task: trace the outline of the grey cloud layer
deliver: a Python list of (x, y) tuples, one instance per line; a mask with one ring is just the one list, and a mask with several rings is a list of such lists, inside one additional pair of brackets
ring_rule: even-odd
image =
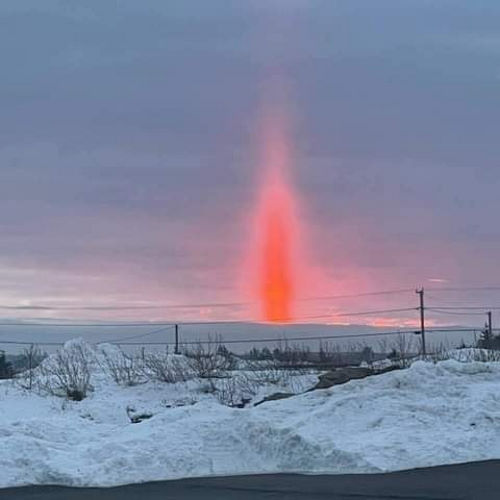
[[(5, 0), (0, 6), (0, 57), (3, 65), (0, 86), (0, 203), (1, 257), (6, 266), (33, 266), (54, 270), (80, 265), (92, 272), (98, 269), (113, 271), (113, 260), (121, 262), (114, 279), (129, 265), (132, 276), (147, 283), (170, 279), (177, 287), (202, 288), (217, 274), (224, 277), (224, 291), (233, 278), (231, 268), (246, 248), (245, 217), (255, 196), (256, 124), (267, 80), (278, 73), (288, 86), (296, 120), (294, 128), (294, 170), (297, 187), (307, 203), (305, 215), (318, 233), (338, 241), (338, 233), (356, 224), (366, 238), (354, 252), (324, 238), (317, 254), (326, 266), (339, 264), (333, 256), (348, 255), (368, 271), (400, 262), (399, 276), (419, 274), (412, 254), (416, 240), (435, 250), (435, 255), (448, 255), (453, 265), (442, 262), (443, 273), (459, 272), (457, 279), (472, 280), (475, 272), (465, 269), (470, 254), (479, 254), (487, 264), (500, 249), (500, 231), (496, 225), (498, 180), (499, 58), (497, 31), (500, 24), (500, 8), (496, 1), (343, 1), (273, 2), (249, 1), (42, 2)], [(435, 263), (424, 258), (420, 266), (434, 270)]]

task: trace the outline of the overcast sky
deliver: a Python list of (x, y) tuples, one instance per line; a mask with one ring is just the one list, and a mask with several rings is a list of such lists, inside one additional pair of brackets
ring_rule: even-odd
[[(499, 165), (500, 71), (500, 3), (496, 0), (337, 1), (333, 0), (92, 1), (2, 0), (0, 7), (0, 283), (1, 304), (125, 304), (142, 301), (174, 305), (248, 301), (240, 285), (252, 271), (241, 267), (252, 239), (250, 222), (260, 187), (259, 124), (278, 99), (287, 117), (291, 180), (297, 195), (301, 227), (306, 227), (309, 268), (323, 278), (301, 295), (312, 296), (429, 285), (468, 286), (500, 283)], [(248, 310), (207, 308), (171, 313), (194, 317), (242, 317)], [(135, 316), (155, 319), (170, 316), (164, 311), (142, 312)], [(414, 293), (405, 299), (392, 298), (396, 307), (415, 303)], [(362, 309), (372, 304), (366, 300), (352, 305)]]

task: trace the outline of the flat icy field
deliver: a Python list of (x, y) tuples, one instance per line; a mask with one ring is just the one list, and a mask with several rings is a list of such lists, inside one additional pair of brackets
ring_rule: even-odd
[[(99, 362), (95, 363), (92, 379), (93, 390), (85, 400), (77, 402), (21, 388), (17, 381), (3, 381), (0, 386), (0, 487), (34, 484), (54, 484), (84, 486), (103, 486), (196, 476), (282, 472), (321, 473), (353, 473), (378, 472), (496, 458), (500, 458), (500, 363), (462, 362), (451, 359), (437, 363), (417, 361), (410, 368), (375, 376), (327, 389), (308, 392), (286, 399), (240, 409), (225, 406), (216, 395), (207, 391), (206, 383), (195, 379), (177, 383), (149, 382), (131, 387), (117, 385)], [(263, 388), (254, 401), (269, 393), (290, 390), (303, 392), (315, 384), (316, 375), (296, 375), (280, 387), (269, 385)], [(139, 423), (131, 423), (130, 412), (153, 415)], [(99, 359), (101, 347), (88, 347)]]

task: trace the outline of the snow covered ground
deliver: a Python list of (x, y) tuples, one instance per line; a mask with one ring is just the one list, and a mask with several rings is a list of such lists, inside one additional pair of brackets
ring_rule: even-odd
[[(287, 399), (239, 409), (223, 406), (214, 394), (207, 393), (204, 383), (194, 380), (172, 384), (152, 382), (132, 387), (118, 386), (101, 368), (93, 376), (94, 390), (81, 402), (68, 401), (57, 396), (41, 395), (23, 389), (11, 381), (3, 381), (0, 386), (0, 487), (30, 484), (58, 484), (84, 486), (109, 486), (135, 482), (207, 475), (284, 472), (325, 473), (356, 473), (385, 471), (500, 457), (500, 363), (462, 362), (453, 359), (436, 363), (417, 361), (408, 369), (355, 381), (328, 389), (309, 392)], [(271, 392), (305, 389), (314, 385), (315, 375), (300, 375), (281, 387), (265, 386), (253, 400)], [(153, 417), (136, 424), (130, 422), (126, 408), (130, 411), (150, 413)]]

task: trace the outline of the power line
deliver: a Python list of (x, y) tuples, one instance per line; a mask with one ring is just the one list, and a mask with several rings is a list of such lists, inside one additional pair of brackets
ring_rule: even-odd
[(125, 310), (138, 310), (161, 309), (183, 309), (209, 307), (215, 308), (220, 307), (239, 307), (249, 305), (252, 303), (236, 302), (231, 303), (220, 303), (192, 304), (160, 305), (156, 304), (148, 305), (131, 305), (109, 306), (60, 306), (38, 305), (10, 305), (0, 304), (0, 309), (7, 310), (25, 310), (48, 311), (81, 310), (102, 311)]
[(20, 341), (4, 340), (0, 340), (0, 344), (19, 345), (32, 345), (53, 346), (57, 346), (64, 345), (64, 342), (49, 342), (27, 341)]
[[(116, 339), (106, 340), (101, 343), (119, 344), (120, 340), (130, 340), (142, 338), (157, 333), (170, 330), (175, 328), (175, 324), (170, 326), (161, 328), (150, 331), (145, 333), (127, 337), (125, 337), (122, 339)], [(20, 342), (0, 339), (0, 344), (4, 343), (7, 344), (29, 345), (33, 344), (44, 345), (64, 345), (64, 342)]]
[(406, 312), (418, 310), (420, 308), (412, 307), (410, 308), (389, 309), (383, 310), (362, 311), (360, 312), (349, 312), (343, 313), (333, 314), (330, 316), (359, 316), (366, 315), (381, 314), (385, 314), (401, 312)]
[(372, 296), (388, 295), (413, 292), (413, 289), (395, 289), (391, 290), (387, 290), (370, 292), (365, 292), (354, 294), (334, 295), (320, 296), (300, 299), (304, 301), (329, 300), (343, 299), (350, 298), (354, 298)]
[[(188, 326), (201, 325), (223, 325), (237, 324), (241, 325), (246, 324), (267, 324), (268, 322), (251, 319), (227, 320), (217, 320), (209, 321), (205, 320), (195, 321), (157, 322), (134, 322), (130, 323), (124, 322), (117, 323), (99, 322), (86, 323), (82, 322), (75, 323), (57, 322), (34, 321), (27, 319), (20, 321), (13, 321), (0, 323), (1, 327), (43, 327), (50, 328), (54, 327), (59, 328), (63, 327), (72, 328), (85, 328), (90, 327), (94, 328), (119, 327), (154, 327), (158, 326), (162, 329), (166, 327), (174, 327), (176, 324)], [(332, 319), (340, 317), (371, 316), (381, 314), (389, 314), (415, 311), (419, 310), (419, 307), (408, 307), (406, 308), (384, 309), (364, 311), (355, 311), (303, 316), (282, 319), (283, 323), (287, 323), (290, 319), (294, 321), (321, 319)], [(426, 310), (437, 312), (453, 311), (500, 310), (500, 306), (436, 306), (434, 307), (426, 307)], [(375, 293), (393, 293), (388, 291), (386, 292), (372, 292)], [(464, 313), (464, 315), (470, 314), (471, 315), (476, 313)]]
[[(421, 333), (417, 330), (411, 329), (378, 332), (370, 332), (354, 334), (329, 335), (321, 336), (311, 336), (287, 338), (275, 338), (251, 339), (247, 338), (241, 339), (221, 339), (220, 344), (265, 343), (293, 342), (302, 341), (323, 340), (357, 338), (398, 335), (415, 334)], [(427, 329), (426, 331), (432, 333), (474, 333), (480, 331), (480, 328), (460, 328), (439, 328)], [(105, 340), (95, 343), (109, 343), (132, 346), (163, 345), (174, 346), (175, 342), (123, 342), (118, 339), (114, 342)], [(4, 340), (0, 339), (0, 344), (25, 345), (64, 345), (64, 342), (45, 342)], [(182, 345), (215, 344), (214, 340), (194, 340), (192, 341), (185, 341), (180, 344)], [(493, 329), (496, 333), (499, 329)], [(155, 332), (147, 332), (150, 334)]]
[(428, 308), (425, 310), (432, 312), (440, 314), (454, 315), (469, 316), (483, 316), (487, 313), (485, 312), (473, 312), (475, 311), (469, 312), (460, 311), (446, 310), (442, 310), (438, 308)]
[[(0, 304), (0, 309), (6, 310), (33, 311), (62, 311), (81, 310), (96, 311), (147, 310), (158, 309), (169, 310), (199, 308), (205, 307), (214, 308), (242, 307), (256, 304), (259, 301), (236, 302), (215, 302), (183, 304), (148, 304), (110, 305), (49, 305), (45, 304), (19, 305)], [(295, 299), (299, 302), (304, 302), (328, 300), (336, 300), (374, 296), (380, 296), (398, 294), (413, 292), (415, 290), (408, 288), (402, 288), (400, 289), (395, 289), (356, 293), (350, 294), (340, 294), (311, 297), (307, 297), (300, 299)], [(500, 285), (493, 286), (463, 287), (445, 287), (427, 288), (432, 292), (456, 292), (479, 291), (500, 291)], [(304, 319), (324, 318), (327, 315), (305, 318)], [(64, 326), (81, 326), (68, 324)], [(6, 325), (0, 324), (0, 326), (8, 326)], [(105, 326), (96, 324), (95, 326)]]
[[(176, 324), (187, 326), (205, 325), (209, 326), (214, 325), (240, 325), (251, 324), (256, 325), (269, 324), (269, 322), (252, 319), (243, 319), (239, 320), (218, 320), (208, 321), (204, 320), (196, 321), (158, 322), (112, 323), (56, 323), (20, 321), (0, 323), (1, 327), (68, 327), (75, 328), (80, 327), (84, 328), (89, 327), (97, 328), (112, 327), (145, 327), (149, 326), (170, 327), (174, 328)], [(420, 307), (409, 307), (405, 308), (386, 309), (363, 311), (353, 311), (341, 313), (334, 313), (318, 315), (300, 316), (291, 318), (294, 322), (303, 320), (324, 319), (332, 319), (339, 317), (370, 316), (380, 314), (392, 314), (396, 313), (417, 311)], [(438, 307), (425, 307), (426, 310), (437, 312), (441, 312), (457, 310), (468, 310), (472, 311), (481, 310), (500, 310), (500, 306), (478, 306), (458, 307), (440, 306)], [(286, 324), (290, 321), (290, 317), (277, 320)], [(473, 315), (478, 313), (464, 313), (464, 315)]]
[[(236, 307), (241, 307), (255, 304), (260, 301), (235, 302), (215, 302), (187, 304), (149, 304), (111, 305), (97, 305), (93, 306), (83, 305), (56, 305), (52, 306), (46, 304), (16, 305), (0, 304), (0, 309), (9, 310), (34, 310), (43, 311), (72, 310), (92, 310), (101, 311), (124, 310), (170, 309), (183, 309), (207, 307), (215, 308)], [(312, 301), (331, 300), (397, 294), (414, 291), (411, 289), (393, 289), (391, 290), (385, 290), (369, 292), (364, 292), (352, 294), (343, 294), (309, 297), (295, 299), (298, 301)]]
[[(413, 333), (413, 331), (393, 331), (389, 332), (370, 332), (362, 334), (348, 334), (338, 335), (316, 336), (285, 338), (275, 338), (253, 339), (229, 339), (227, 340), (221, 339), (220, 344), (226, 344), (258, 343), (265, 343), (274, 342), (278, 343), (283, 342), (291, 342), (315, 340), (332, 339), (360, 338), (365, 337), (382, 336), (409, 333)], [(216, 343), (213, 341), (198, 341), (189, 341), (181, 342), (181, 345), (193, 345), (211, 343)], [(145, 345), (174, 345), (174, 343), (157, 343), (153, 342)], [(122, 345), (134, 345), (134, 344), (119, 343)], [(143, 345), (140, 343), (136, 343), (135, 345)]]
[[(252, 339), (232, 339), (226, 340), (222, 339), (219, 343), (224, 344), (252, 343), (285, 342), (290, 342), (331, 339), (339, 339), (358, 338), (384, 336), (412, 334), (419, 333), (413, 330), (397, 330), (399, 331), (376, 332), (371, 332), (356, 334), (348, 334), (336, 335), (318, 336), (298, 337), (282, 339), (278, 338)], [(434, 330), (432, 329), (427, 331), (432, 333), (437, 332), (455, 332), (457, 333), (474, 332), (480, 329), (466, 329)], [(208, 341), (201, 342), (199, 341), (188, 341), (181, 344), (194, 345), (201, 343), (215, 343)], [(146, 345), (175, 345), (172, 343), (151, 343)], [(121, 344), (124, 345), (133, 345), (135, 344)], [(137, 343), (136, 345), (141, 345), (143, 344)]]
[[(416, 310), (417, 308), (414, 307), (410, 308), (404, 308), (380, 310), (358, 311), (339, 313), (334, 313), (318, 315), (298, 316), (291, 318), (292, 321), (297, 321), (315, 319), (332, 319), (336, 317), (364, 316), (368, 316), (376, 314), (387, 314), (401, 312), (407, 312)], [(230, 323), (235, 323), (266, 324), (266, 321), (244, 320), (225, 321), (205, 321), (193, 322), (179, 321), (178, 324), (185, 325), (195, 325), (204, 324), (208, 325)], [(285, 323), (290, 320), (290, 318), (283, 318), (277, 320), (278, 324), (281, 321)]]
[[(216, 308), (239, 307), (255, 304), (257, 300), (252, 302), (214, 302), (190, 304), (137, 304), (110, 306), (67, 305), (55, 306), (35, 304), (31, 305), (0, 305), (0, 309), (8, 310), (37, 311), (77, 310), (102, 311), (139, 310), (158, 309), (171, 310), (207, 307)], [(413, 292), (413, 289), (403, 288), (399, 289), (384, 290), (351, 294), (328, 295), (298, 299), (299, 302), (343, 299), (397, 294)], [(291, 318), (294, 320), (325, 319), (335, 316), (352, 316), (413, 311), (415, 308), (400, 308), (375, 311), (366, 311), (316, 315)], [(42, 326), (95, 327), (130, 326), (164, 325), (164, 323), (137, 323), (69, 323), (59, 324), (42, 322), (38, 323), (32, 322), (30, 326)], [(500, 286), (487, 286), (483, 287), (454, 287), (428, 288), (433, 292), (465, 291), (480, 290), (500, 290)], [(253, 318), (248, 320), (229, 320), (184, 322), (180, 321), (177, 323), (191, 324), (255, 323)], [(17, 322), (0, 323), (0, 326), (18, 326)], [(500, 309), (499, 306), (486, 309)], [(290, 318), (283, 318), (284, 322)], [(172, 326), (175, 323), (167, 323)]]
[[(46, 322), (41, 317), (0, 323), (4, 327), (43, 327), (47, 328), (58, 327), (74, 328), (137, 327), (159, 327), (154, 330), (118, 339), (112, 339), (105, 342), (127, 345), (174, 345), (173, 343), (159, 342), (131, 343), (126, 341), (144, 338), (157, 333), (175, 328), (176, 324), (183, 326), (238, 325), (249, 325), (268, 324), (268, 322), (252, 319), (201, 321), (151, 322), (116, 322), (112, 323), (104, 322), (67, 322), (61, 319), (56, 322)], [(284, 325), (290, 320), (296, 322), (303, 320), (327, 319), (332, 320), (338, 317), (373, 316), (383, 314), (410, 312), (424, 309), (422, 304), (421, 307), (412, 307), (363, 311), (355, 311), (283, 318)], [(500, 306), (437, 306), (424, 308), (428, 311), (439, 314), (444, 314), (470, 316), (475, 315), (480, 316), (491, 310), (500, 310)], [(367, 337), (412, 332), (412, 330), (399, 330), (395, 332), (373, 332), (361, 334), (337, 335), (313, 337), (302, 337), (291, 339), (295, 341)], [(304, 300), (326, 300), (395, 294), (413, 291), (412, 289), (398, 289), (346, 295), (336, 295), (320, 297), (312, 297)], [(131, 307), (144, 308), (156, 307), (173, 308), (183, 308), (207, 306), (217, 306), (224, 307), (245, 305), (248, 303), (234, 302), (228, 303), (195, 304), (185, 305), (139, 305)], [(500, 290), (500, 287), (491, 287), (431, 288), (430, 291)], [(229, 343), (274, 342), (279, 340), (273, 339), (236, 339), (225, 341)], [(465, 332), (477, 331), (481, 329), (461, 328), (446, 329), (429, 329), (430, 332)], [(97, 310), (118, 309), (126, 309), (130, 307), (123, 306), (82, 306), (81, 309)], [(55, 309), (49, 306), (0, 306), (0, 308), (39, 309)], [(0, 343), (26, 345), (34, 342), (20, 342), (9, 340), (4, 341), (0, 340)], [(61, 345), (63, 342), (37, 342), (41, 345)], [(73, 306), (62, 306), (61, 309), (73, 309)], [(199, 342), (184, 342), (184, 344), (194, 344)], [(273, 327), (278, 325), (270, 323)]]
[(158, 333), (174, 329), (175, 325), (171, 326), (170, 326), (157, 329), (141, 334), (123, 338), (124, 339), (113, 339), (105, 342), (108, 343), (119, 343), (120, 340), (131, 340), (141, 338)]
[(496, 285), (492, 286), (488, 286), (468, 287), (439, 287), (435, 288), (431, 287), (427, 289), (431, 291), (442, 292), (451, 292), (449, 291), (455, 292), (478, 291), (500, 291), (500, 285)]
[(33, 326), (56, 327), (135, 327), (158, 326), (173, 326), (176, 324), (172, 322), (166, 323), (156, 323), (152, 322), (138, 323), (56, 323), (34, 322), (23, 322), (18, 321), (14, 322), (10, 322), (0, 323), (0, 325), (5, 327), (10, 326), (23, 326), (28, 327)]
[(486, 311), (491, 310), (500, 310), (500, 306), (436, 306), (427, 309), (455, 310), (482, 310)]
[[(68, 327), (120, 327), (125, 326), (129, 327), (152, 326), (174, 326), (175, 324), (186, 325), (206, 325), (229, 324), (266, 324), (266, 321), (257, 321), (254, 319), (224, 320), (205, 321), (207, 320), (193, 321), (159, 322), (129, 323), (61, 323), (29, 322), (29, 320), (0, 323), (0, 326), (23, 326)], [(291, 320), (296, 321), (314, 319), (330, 319), (341, 316), (357, 316), (379, 314), (387, 314), (392, 313), (413, 311), (417, 308), (401, 308), (397, 309), (374, 310), (366, 311), (357, 311), (342, 313), (333, 313), (320, 315), (298, 316), (290, 318), (277, 319), (285, 323)]]

